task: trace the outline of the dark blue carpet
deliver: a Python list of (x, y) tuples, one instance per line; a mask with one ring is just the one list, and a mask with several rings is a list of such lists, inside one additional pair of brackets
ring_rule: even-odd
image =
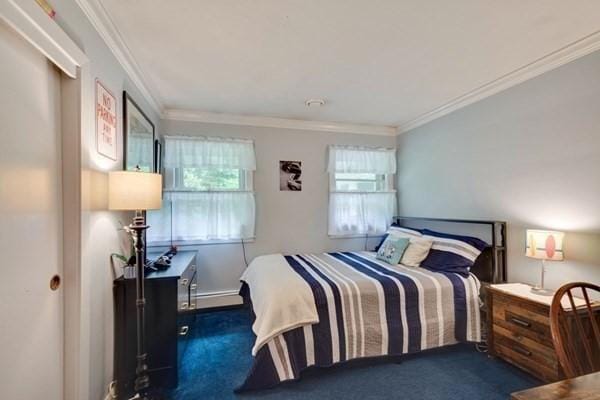
[(476, 352), (473, 345), (457, 345), (403, 357), (400, 364), (389, 361), (359, 361), (325, 369), (313, 369), (305, 372), (300, 381), (287, 383), (273, 389), (236, 395), (232, 390), (242, 383), (252, 363), (251, 350), (254, 341), (248, 310), (232, 310), (198, 314), (186, 346), (181, 366), (179, 387), (168, 396), (172, 400), (184, 400), (237, 399), (241, 400), (264, 399), (346, 399), (381, 399), (400, 398), (405, 400), (418, 399), (451, 399), (455, 400), (466, 399), (507, 400), (511, 392), (539, 385), (537, 380), (500, 360), (490, 359), (484, 354)]

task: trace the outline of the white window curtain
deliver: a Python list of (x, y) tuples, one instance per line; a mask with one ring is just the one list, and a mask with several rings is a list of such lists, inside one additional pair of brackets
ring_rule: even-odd
[(329, 146), (329, 156), (328, 173), (359, 173), (392, 174), (396, 174), (396, 154), (395, 149), (350, 147), (342, 146)]
[(184, 187), (180, 180), (173, 178), (182, 175), (185, 168), (208, 169), (222, 169), (239, 170), (241, 175), (250, 174), (257, 169), (253, 142), (249, 140), (203, 137), (185, 137), (165, 136), (164, 141), (165, 188), (162, 209), (149, 214), (149, 221), (152, 227), (148, 232), (148, 242), (232, 240), (253, 238), (255, 234), (255, 200), (251, 179), (241, 179), (243, 186), (230, 190), (201, 190)]
[(177, 168), (188, 167), (205, 168), (210, 167), (240, 169), (250, 171), (256, 171), (256, 162), (253, 142), (249, 140), (228, 138), (194, 137), (178, 136), (165, 136), (164, 162), (165, 168)]
[[(367, 192), (347, 191), (336, 191), (335, 184), (331, 184), (329, 207), (329, 227), (328, 232), (330, 236), (343, 236), (369, 234), (383, 234), (391, 223), (396, 210), (396, 192), (390, 187)], [(396, 158), (394, 149), (367, 148), (351, 147), (329, 146), (329, 156), (328, 171), (335, 181), (335, 173), (353, 173), (385, 175), (386, 181), (391, 183), (396, 170)]]

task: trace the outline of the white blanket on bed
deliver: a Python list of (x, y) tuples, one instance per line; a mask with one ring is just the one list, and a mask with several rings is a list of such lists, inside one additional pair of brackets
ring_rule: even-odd
[(273, 254), (256, 257), (245, 271), (240, 279), (249, 285), (251, 298), (256, 318), (252, 328), (257, 338), (251, 353), (255, 356), (260, 348), (271, 339), (282, 333), (304, 325), (317, 324), (319, 320), (313, 294), (309, 284), (293, 270), (281, 254)]

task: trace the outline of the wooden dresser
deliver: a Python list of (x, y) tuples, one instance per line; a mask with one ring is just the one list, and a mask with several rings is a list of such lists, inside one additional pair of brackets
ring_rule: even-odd
[[(145, 280), (146, 314), (146, 339), (151, 390), (177, 387), (179, 362), (185, 350), (187, 338), (193, 326), (194, 314), (189, 312), (195, 309), (197, 278), (195, 251), (181, 251), (172, 257), (170, 268), (164, 270), (148, 273)], [(135, 279), (120, 277), (114, 281), (113, 289), (115, 305), (115, 347), (114, 370), (117, 387), (118, 399), (129, 399), (133, 393), (133, 381), (135, 377), (136, 361), (136, 296)], [(148, 259), (155, 259), (160, 254), (148, 253)]]
[[(542, 296), (531, 293), (529, 284), (507, 284), (491, 285), (487, 291), (489, 312), (488, 325), (488, 342), (490, 355), (499, 357), (539, 378), (545, 382), (554, 382), (565, 378), (554, 348), (550, 327), (550, 305), (552, 301), (552, 296)], [(579, 302), (577, 298), (575, 306), (579, 306)]]

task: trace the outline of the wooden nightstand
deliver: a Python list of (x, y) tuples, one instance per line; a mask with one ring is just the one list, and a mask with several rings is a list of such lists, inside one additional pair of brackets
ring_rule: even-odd
[[(490, 318), (488, 318), (488, 337), (489, 355), (497, 356), (526, 371), (546, 382), (554, 382), (565, 378), (554, 348), (550, 327), (550, 305), (552, 301), (552, 296), (542, 296), (531, 293), (529, 285), (517, 283), (492, 285), (488, 289), (488, 305)], [(581, 299), (576, 299), (576, 306), (580, 305)]]

